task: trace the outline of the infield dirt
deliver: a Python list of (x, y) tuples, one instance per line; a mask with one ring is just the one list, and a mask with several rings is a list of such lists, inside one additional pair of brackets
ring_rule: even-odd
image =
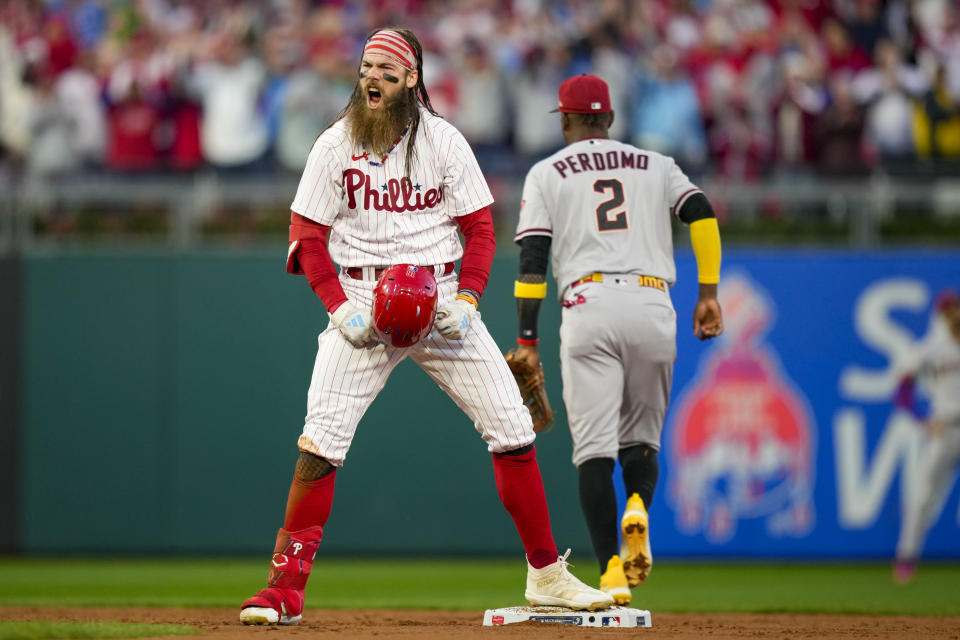
[(638, 635), (649, 637), (683, 639), (702, 638), (895, 638), (960, 639), (960, 617), (855, 616), (784, 614), (680, 614), (652, 612), (653, 629), (592, 629), (531, 622), (498, 627), (482, 627), (483, 611), (351, 610), (307, 610), (301, 625), (294, 627), (246, 627), (239, 623), (237, 610), (221, 608), (182, 608), (0, 607), (0, 620), (98, 621), (139, 622), (191, 625), (202, 630), (198, 635), (177, 637), (216, 640), (230, 638), (263, 638), (265, 633), (275, 640), (284, 637), (306, 640), (317, 638), (374, 639), (571, 638), (597, 639)]

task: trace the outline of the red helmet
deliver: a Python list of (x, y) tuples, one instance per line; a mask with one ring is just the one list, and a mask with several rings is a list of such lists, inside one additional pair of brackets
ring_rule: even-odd
[(374, 327), (382, 342), (397, 347), (408, 347), (414, 345), (430, 333), (435, 319), (437, 298), (437, 284), (431, 272), (424, 268), (409, 264), (398, 264), (385, 269), (378, 280), (374, 293), (373, 316)]
[(935, 308), (941, 313), (945, 313), (954, 305), (960, 304), (960, 292), (952, 288), (944, 288), (937, 296), (935, 302)]

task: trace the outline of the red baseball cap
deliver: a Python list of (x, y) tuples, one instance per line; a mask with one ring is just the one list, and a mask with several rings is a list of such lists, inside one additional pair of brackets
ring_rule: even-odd
[(576, 113), (581, 114), (604, 113), (612, 111), (607, 83), (599, 77), (588, 74), (583, 74), (568, 78), (559, 86), (559, 107), (550, 112)]

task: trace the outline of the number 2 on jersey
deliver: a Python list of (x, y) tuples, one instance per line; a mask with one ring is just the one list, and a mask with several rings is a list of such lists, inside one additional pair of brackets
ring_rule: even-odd
[(611, 217), (611, 212), (624, 205), (624, 196), (622, 183), (616, 179), (599, 179), (594, 182), (593, 190), (598, 193), (605, 194), (610, 191), (610, 197), (598, 205), (596, 209), (598, 228), (600, 232), (622, 230), (628, 228), (627, 214), (625, 210), (617, 211)]

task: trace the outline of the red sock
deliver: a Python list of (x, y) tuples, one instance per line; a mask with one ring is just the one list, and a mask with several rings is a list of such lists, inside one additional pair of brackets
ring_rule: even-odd
[(312, 482), (305, 481), (295, 476), (290, 487), (286, 509), (286, 513), (283, 527), (288, 531), (299, 531), (314, 526), (324, 526), (328, 519), (332, 506), (336, 469), (330, 473)]
[(528, 561), (534, 568), (541, 568), (557, 561), (558, 554), (551, 530), (548, 509), (541, 476), (535, 455), (535, 447), (528, 452), (520, 455), (493, 454), (495, 478), (498, 492), (502, 502), (514, 521), (524, 546)]

